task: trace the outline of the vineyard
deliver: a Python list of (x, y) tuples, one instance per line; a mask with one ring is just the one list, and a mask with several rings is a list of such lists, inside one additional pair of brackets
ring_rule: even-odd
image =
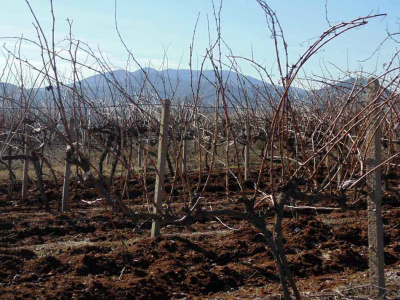
[[(219, 34), (205, 54), (199, 70), (193, 70), (191, 56), (188, 70), (158, 70), (142, 67), (122, 41), (131, 62), (140, 70), (116, 69), (102, 56), (72, 35), (55, 45), (31, 11), (38, 34), (37, 41), (18, 37), (15, 49), (5, 51), (6, 64), (0, 76), (0, 297), (6, 299), (253, 299), (257, 298), (334, 299), (398, 299), (400, 287), (400, 124), (398, 51), (380, 75), (355, 72), (340, 79), (307, 77), (300, 88), (296, 83), (308, 60), (333, 39), (352, 30), (363, 27), (381, 15), (371, 15), (335, 25), (324, 31), (293, 65), (289, 66), (286, 44), (278, 18), (265, 1), (258, 1), (265, 13), (275, 46), (279, 82), (274, 82), (269, 71), (252, 59), (230, 55), (230, 65), (222, 64), (221, 51), (225, 44)], [(41, 68), (18, 55), (20, 43), (29, 43), (41, 50)], [(237, 64), (243, 60), (252, 64), (262, 80), (243, 75)], [(61, 61), (70, 63), (72, 75), (68, 77), (57, 68)], [(96, 74), (88, 79), (82, 76), (84, 68)], [(86, 53), (87, 60), (77, 59), (77, 51)], [(220, 21), (217, 13), (214, 19), (219, 29)]]

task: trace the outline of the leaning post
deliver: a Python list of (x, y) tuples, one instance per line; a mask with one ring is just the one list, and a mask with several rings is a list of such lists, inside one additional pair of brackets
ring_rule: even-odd
[[(64, 177), (63, 188), (61, 204), (61, 211), (63, 212), (67, 210), (67, 204), (69, 197), (70, 176), (71, 170), (71, 166), (69, 162), (65, 161), (65, 168)], [(70, 142), (73, 143), (75, 139), (75, 129), (74, 118), (70, 116), (70, 121), (69, 128), (71, 140)], [(69, 149), (69, 145), (67, 145), (67, 150)]]
[[(369, 126), (365, 140), (366, 154), (366, 162), (367, 172), (376, 168), (367, 178), (366, 181), (368, 192), (367, 208), (368, 222), (369, 261), (369, 273), (372, 295), (373, 299), (380, 299), (384, 296), (385, 292), (384, 263), (384, 248), (381, 197), (381, 167), (377, 167), (381, 162), (381, 138), (382, 130), (380, 125), (382, 116), (378, 113), (379, 107), (376, 111), (372, 112), (369, 121)], [(376, 78), (372, 77), (368, 80), (366, 104), (371, 105), (371, 109), (375, 108), (380, 101), (376, 99), (379, 89), (379, 82)]]
[[(159, 139), (158, 148), (157, 169), (158, 173), (156, 177), (155, 192), (155, 196), (154, 201), (155, 205), (153, 209), (153, 213), (161, 212), (162, 208), (163, 187), (165, 174), (165, 169), (167, 152), (168, 138), (168, 132), (170, 109), (170, 100), (166, 99), (163, 102), (161, 119), (160, 126), (160, 132)], [(160, 235), (160, 221), (161, 220), (157, 219), (152, 221), (151, 237), (155, 237)]]

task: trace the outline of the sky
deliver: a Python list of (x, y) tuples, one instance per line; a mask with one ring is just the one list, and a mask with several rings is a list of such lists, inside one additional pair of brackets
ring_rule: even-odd
[[(55, 20), (55, 41), (61, 41), (69, 35), (68, 20), (73, 21), (72, 30), (74, 38), (88, 44), (97, 56), (101, 55), (112, 64), (112, 69), (127, 68), (133, 72), (139, 67), (132, 62), (127, 66), (128, 53), (121, 42), (116, 31), (114, 15), (116, 11), (119, 31), (126, 45), (141, 66), (150, 66), (156, 69), (174, 68), (189, 69), (190, 46), (197, 21), (192, 60), (194, 69), (199, 68), (202, 60), (210, 46), (210, 41), (214, 43), (218, 35), (215, 24), (212, 0), (116, 0), (58, 0), (53, 0)], [(387, 35), (387, 31), (400, 33), (400, 0), (272, 0), (266, 2), (275, 12), (281, 24), (288, 47), (289, 63), (293, 64), (315, 39), (332, 25), (370, 14), (385, 13), (387, 17), (379, 17), (368, 21), (366, 25), (348, 32), (334, 39), (308, 61), (299, 76), (330, 76), (336, 79), (346, 73), (362, 70), (371, 73), (381, 73), (382, 66), (390, 61), (400, 44), (391, 40), (383, 44), (378, 52), (374, 52)], [(239, 57), (252, 58), (266, 69), (274, 78), (278, 78), (277, 62), (273, 40), (266, 21), (265, 14), (256, 0), (223, 0), (220, 18), (222, 38), (229, 48), (222, 46), (223, 63), (228, 63), (230, 54)], [(5, 53), (14, 49), (17, 41), (16, 36), (38, 41), (37, 34), (33, 25), (34, 19), (26, 2), (22, 0), (0, 0), (0, 36), (3, 54), (0, 58), (0, 69), (4, 69), (6, 65)], [(29, 0), (31, 5), (47, 37), (51, 38), (52, 17), (50, 10), (50, 2), (46, 0)], [(41, 66), (41, 58), (39, 48), (30, 43), (25, 42), (21, 44), (21, 57), (28, 60), (35, 66)], [(260, 78), (254, 67), (241, 58), (237, 58), (238, 66), (244, 74)], [(68, 78), (70, 64), (61, 60), (58, 65)], [(93, 63), (83, 51), (78, 51), (77, 58), (82, 62)], [(92, 70), (82, 69), (82, 76), (89, 76), (93, 74)], [(214, 7), (219, 10), (220, 0), (214, 0)], [(60, 42), (57, 49), (61, 50), (68, 44)], [(218, 51), (214, 51), (214, 57), (218, 58)], [(372, 58), (363, 62), (373, 54)]]

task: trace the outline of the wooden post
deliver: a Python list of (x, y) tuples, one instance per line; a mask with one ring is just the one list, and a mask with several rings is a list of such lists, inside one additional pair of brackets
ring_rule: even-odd
[(250, 160), (250, 149), (249, 144), (246, 144), (245, 147), (244, 151), (245, 157), (245, 165), (244, 180), (246, 180), (246, 182), (249, 178)]
[[(373, 299), (379, 299), (383, 297), (385, 293), (384, 264), (384, 249), (383, 230), (381, 200), (381, 167), (378, 167), (372, 174), (367, 177), (366, 181), (368, 192), (367, 208), (368, 220), (369, 261), (369, 272), (372, 296)], [(369, 128), (365, 139), (366, 155), (366, 164), (367, 172), (377, 166), (381, 163), (381, 116), (377, 115), (378, 111), (371, 112), (372, 119), (369, 120)], [(367, 105), (375, 101), (379, 88), (379, 82), (376, 78), (372, 77), (368, 80), (367, 94), (366, 101)], [(372, 104), (371, 109), (377, 105)], [(367, 143), (370, 143), (369, 148)]]
[(88, 112), (87, 117), (88, 115), (87, 124), (87, 128), (86, 132), (87, 136), (87, 155), (90, 162), (91, 156), (91, 138), (90, 134), (89, 129), (91, 125), (91, 111), (89, 108)]
[[(226, 192), (228, 196), (229, 194), (229, 176), (230, 166), (229, 151), (230, 137), (229, 133), (229, 129), (227, 127), (226, 136), (226, 145), (225, 149), (226, 161), (225, 176), (226, 188)], [(216, 154), (217, 156), (217, 152), (216, 150)]]
[(142, 167), (142, 151), (143, 153), (142, 149), (141, 142), (140, 138), (138, 138), (138, 142), (137, 155), (137, 167), (140, 168)]
[(325, 166), (328, 171), (330, 170), (330, 161), (329, 156), (328, 154), (325, 158), (324, 163)]
[[(27, 198), (28, 186), (28, 181), (29, 163), (29, 159), (24, 159), (23, 168), (22, 187), (22, 199), (26, 199)], [(24, 153), (27, 158), (30, 154), (30, 142), (29, 127), (27, 122), (25, 122), (24, 126), (25, 134), (25, 138)]]
[[(69, 197), (69, 193), (70, 179), (71, 167), (70, 165), (66, 160), (65, 165), (64, 179), (63, 186), (63, 190), (61, 204), (61, 211), (63, 212), (67, 210), (67, 204)], [(73, 143), (75, 139), (75, 133), (74, 118), (70, 116), (70, 122), (69, 129), (71, 137), (71, 142)], [(69, 149), (69, 145), (67, 145), (67, 150)]]
[(339, 191), (341, 188), (342, 183), (343, 169), (343, 162), (342, 155), (343, 155), (342, 151), (337, 150), (338, 156), (338, 162), (337, 179), (337, 190)]
[[(9, 187), (7, 197), (7, 201), (10, 201), (12, 196), (12, 193), (14, 185), (14, 178), (12, 170), (12, 159), (8, 160), (9, 178)], [(8, 153), (10, 157), (12, 154), (12, 148), (10, 145), (8, 148)]]
[(182, 175), (185, 175), (186, 173), (186, 169), (187, 153), (187, 142), (183, 136), (182, 145)]
[[(163, 102), (162, 115), (160, 125), (160, 131), (158, 149), (157, 169), (158, 173), (156, 177), (155, 192), (155, 196), (154, 201), (155, 205), (153, 211), (154, 213), (161, 212), (162, 208), (162, 203), (163, 191), (162, 189), (164, 181), (168, 141), (168, 132), (170, 108), (170, 100), (166, 99)], [(155, 237), (160, 235), (160, 220), (153, 220), (151, 232), (151, 237)]]
[[(199, 137), (198, 134), (199, 124), (199, 120), (198, 111), (200, 110), (196, 106), (194, 119), (195, 123), (194, 140), (194, 152), (197, 153), (198, 151), (198, 141)], [(198, 102), (200, 106), (201, 105), (201, 101), (200, 103), (201, 97)]]
[(88, 111), (86, 107), (85, 106), (84, 111), (85, 119), (80, 121), (80, 124), (82, 132), (82, 141), (83, 149), (85, 156), (89, 157), (89, 138), (88, 140), (89, 134), (89, 129), (88, 131), (89, 125), (89, 120)]
[(251, 142), (250, 134), (250, 130), (248, 114), (247, 112), (246, 119), (246, 126), (245, 130), (246, 136), (246, 142), (247, 142), (244, 149), (244, 160), (245, 166), (244, 179), (246, 182), (249, 178), (250, 160), (250, 140)]

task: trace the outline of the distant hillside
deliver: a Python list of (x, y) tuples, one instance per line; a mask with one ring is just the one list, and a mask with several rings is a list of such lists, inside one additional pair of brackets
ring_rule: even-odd
[[(99, 75), (95, 75), (81, 80), (80, 84), (86, 96), (90, 99), (94, 99), (101, 100), (106, 102), (110, 100), (112, 96), (118, 98), (123, 95), (118, 92), (118, 88), (124, 89), (129, 95), (152, 95), (157, 99), (158, 97), (171, 99), (176, 102), (179, 99), (187, 98), (192, 99), (193, 93), (196, 95), (198, 87), (204, 105), (213, 105), (215, 100), (215, 86), (217, 78), (213, 70), (193, 71), (182, 69), (181, 70), (169, 69), (158, 71), (151, 68), (147, 68), (133, 72), (129, 72), (124, 70), (118, 70)], [(222, 71), (221, 75), (228, 102), (235, 103), (244, 103), (245, 99), (243, 91), (245, 90), (248, 97), (252, 102), (256, 97), (259, 99), (278, 99), (283, 88), (279, 86), (275, 87), (270, 84), (249, 76), (242, 75), (232, 71)], [(52, 101), (52, 93), (44, 87), (39, 89), (30, 89), (26, 91), (34, 92), (36, 103)], [(298, 88), (291, 88), (290, 95), (292, 99), (300, 100), (306, 97), (308, 93), (306, 90)], [(19, 87), (4, 83), (1, 83), (0, 88), (7, 93), (14, 90), (19, 90)], [(113, 86), (110, 82), (118, 82), (118, 87)]]
[(0, 94), (11, 94), (15, 92), (19, 92), (20, 91), (20, 87), (17, 86), (9, 83), (0, 82)]
[(367, 79), (363, 78), (364, 77), (356, 78), (351, 77), (350, 79), (334, 82), (331, 84), (327, 84), (317, 92), (321, 95), (329, 95), (337, 97), (349, 95), (354, 88), (354, 92), (358, 91), (367, 85)]
[[(199, 93), (202, 97), (204, 103), (214, 103), (215, 95), (215, 87), (216, 79), (215, 72), (211, 70), (200, 71), (180, 70), (170, 69), (159, 71), (149, 68), (133, 72), (129, 72), (122, 70), (115, 71), (101, 75), (97, 75), (89, 77), (81, 81), (81, 83), (87, 93), (94, 98), (103, 98), (115, 91), (108, 83), (108, 79), (113, 82), (118, 82), (121, 87), (130, 94), (138, 94), (144, 90), (148, 93), (158, 95), (162, 98), (176, 99), (188, 97), (191, 98), (193, 93), (196, 93), (199, 85)], [(249, 98), (253, 98), (257, 95), (272, 96), (276, 96), (277, 93), (274, 89), (273, 85), (251, 77), (238, 74), (232, 71), (223, 71), (221, 75), (226, 91), (230, 96), (231, 101), (244, 101), (243, 88), (246, 89)], [(297, 97), (302, 97), (306, 94), (306, 90), (292, 88), (293, 95)], [(282, 87), (277, 87), (278, 92), (282, 92)]]

